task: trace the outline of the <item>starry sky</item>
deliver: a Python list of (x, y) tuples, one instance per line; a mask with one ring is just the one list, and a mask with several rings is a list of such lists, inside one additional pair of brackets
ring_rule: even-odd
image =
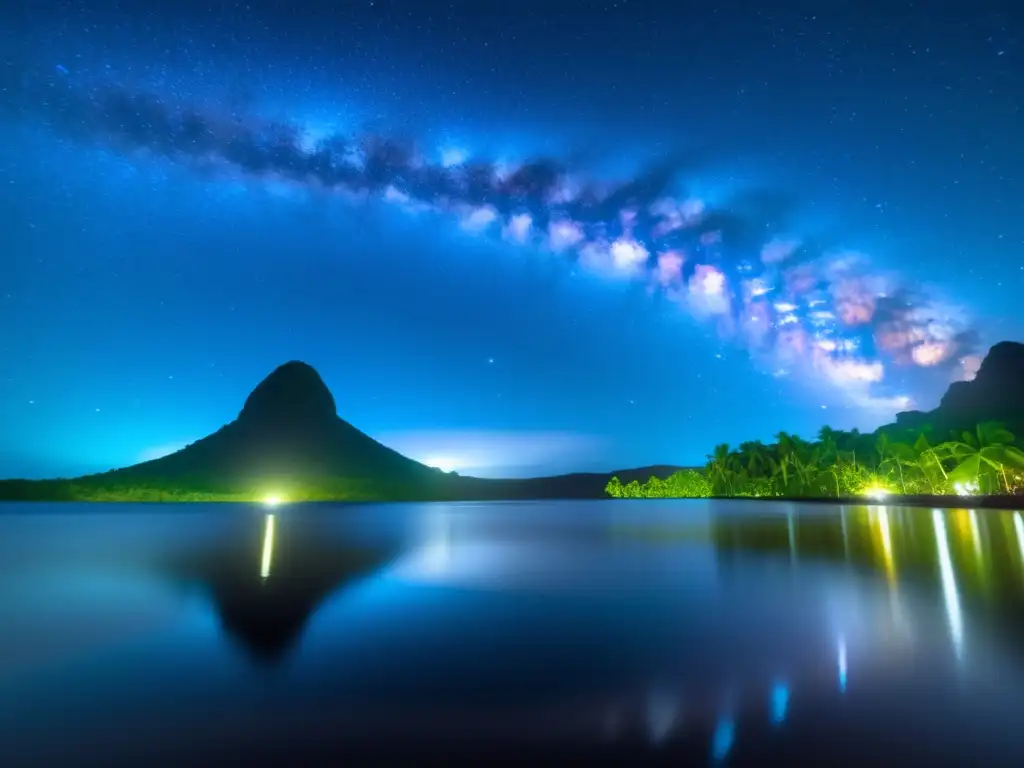
[(751, 3), (383, 0), (322, 4), (250, 2), (13, 0), (0, 16), (0, 476), (43, 477), (104, 470), (172, 451), (233, 419), (249, 391), (279, 363), (300, 358), (319, 369), (347, 421), (412, 457), (468, 474), (508, 476), (702, 462), (715, 443), (769, 438), (781, 429), (810, 437), (822, 426), (874, 428), (902, 409), (934, 407), (949, 381), (971, 377), (992, 342), (1024, 339), (1024, 44), (1024, 10), (1013, 2), (809, 2)]

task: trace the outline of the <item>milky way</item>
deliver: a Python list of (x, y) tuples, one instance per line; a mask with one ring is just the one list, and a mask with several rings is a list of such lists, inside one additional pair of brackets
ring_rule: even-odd
[(721, 205), (686, 194), (681, 163), (667, 160), (617, 183), (597, 178), (549, 158), (514, 161), (440, 153), (377, 134), (312, 138), (307, 126), (262, 120), (255, 114), (223, 113), (112, 85), (80, 85), (62, 69), (44, 77), (8, 70), (4, 84), (4, 108), (20, 117), (43, 122), (55, 133), (131, 156), (157, 156), (206, 174), (238, 175), (333, 193), (352, 201), (378, 199), (410, 212), (431, 212), (451, 216), (463, 230), (556, 254), (604, 276), (643, 283), (745, 350), (772, 375), (809, 375), (838, 387), (855, 406), (893, 412), (911, 406), (910, 398), (891, 386), (891, 371), (931, 369), (948, 379), (968, 377), (976, 370), (975, 335), (962, 315), (944, 302), (876, 269), (863, 253), (824, 250), (796, 233), (771, 229), (779, 224), (757, 204)]

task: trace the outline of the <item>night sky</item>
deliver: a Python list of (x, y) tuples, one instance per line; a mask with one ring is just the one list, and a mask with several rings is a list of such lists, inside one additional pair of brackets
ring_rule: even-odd
[(318, 368), (350, 423), (414, 458), (472, 475), (511, 476), (702, 461), (715, 443), (769, 438), (781, 429), (810, 438), (821, 426), (874, 428), (908, 407), (933, 408), (950, 380), (971, 376), (988, 345), (1024, 336), (1024, 11), (1017, 2), (752, 3), (370, 0), (328, 3), (10, 0), (0, 17), (0, 477), (67, 475), (125, 465), (178, 448), (233, 419), (250, 390), (279, 363), (298, 358)]

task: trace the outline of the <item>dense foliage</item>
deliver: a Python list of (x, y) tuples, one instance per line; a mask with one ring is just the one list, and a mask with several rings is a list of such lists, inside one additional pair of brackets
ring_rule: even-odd
[(663, 497), (686, 498), (706, 497), (711, 495), (712, 487), (707, 478), (699, 472), (692, 470), (681, 470), (664, 479), (652, 476), (648, 481), (641, 484), (636, 479), (623, 486), (618, 477), (613, 477), (606, 487), (606, 493), (617, 498), (656, 498)]
[(998, 422), (985, 422), (970, 430), (935, 441), (932, 429), (926, 426), (918, 430), (882, 430), (872, 435), (823, 427), (813, 442), (783, 432), (778, 434), (775, 443), (745, 442), (735, 451), (725, 444), (717, 445), (703, 471), (685, 470), (664, 479), (653, 477), (647, 482), (623, 484), (613, 477), (605, 491), (612, 497), (634, 498), (731, 496), (740, 497), (844, 497), (898, 495), (987, 495), (1024, 493), (1024, 453), (1014, 445), (1015, 437)]
[(191, 479), (125, 476), (115, 472), (67, 480), (0, 480), (0, 499), (30, 501), (151, 502), (260, 502), (272, 496), (291, 502), (312, 501), (373, 501), (432, 498), (440, 489), (422, 483), (413, 485), (356, 478), (280, 478), (244, 483), (212, 482), (202, 478)]

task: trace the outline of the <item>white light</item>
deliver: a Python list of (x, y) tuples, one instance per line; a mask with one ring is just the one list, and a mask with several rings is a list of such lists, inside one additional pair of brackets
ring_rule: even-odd
[(437, 469), (443, 472), (451, 472), (455, 470), (459, 464), (457, 459), (450, 457), (438, 456), (440, 457), (432, 457), (424, 462), (429, 466)]
[(882, 500), (889, 495), (889, 491), (883, 488), (875, 486), (873, 486), (865, 490), (865, 495), (876, 500)]
[(975, 510), (969, 510), (969, 518), (971, 534), (976, 557), (981, 560), (982, 556), (982, 546), (977, 514)]
[(1023, 561), (1024, 559), (1024, 517), (1018, 512), (1013, 515), (1013, 519), (1015, 531), (1018, 540), (1018, 544)]
[(933, 524), (937, 543), (941, 578), (950, 631), (955, 651), (959, 658), (962, 654), (963, 632), (961, 612), (958, 593), (951, 558), (944, 516), (936, 508), (933, 512)]
[(954, 489), (957, 495), (962, 496), (968, 496), (975, 495), (979, 489), (978, 481), (962, 482), (958, 481), (954, 483)]
[(845, 637), (840, 635), (838, 642), (838, 657), (837, 661), (838, 671), (839, 688), (841, 692), (845, 692), (847, 684), (847, 650)]
[(276, 495), (268, 495), (263, 500), (263, 505), (270, 507), (274, 507), (279, 505), (283, 503), (283, 499)]
[(273, 514), (266, 514), (266, 520), (265, 535), (263, 545), (260, 576), (264, 579), (268, 578), (270, 574), (274, 543), (275, 519)]

